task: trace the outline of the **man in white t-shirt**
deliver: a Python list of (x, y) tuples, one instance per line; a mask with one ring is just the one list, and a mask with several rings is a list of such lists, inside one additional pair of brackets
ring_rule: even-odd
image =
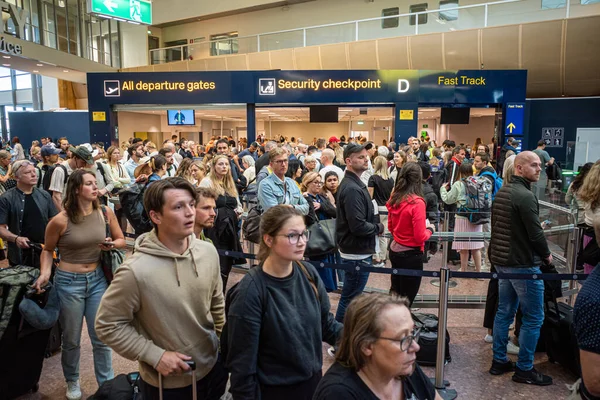
[(323, 149), (321, 157), (321, 161), (323, 166), (319, 172), (324, 182), (326, 173), (330, 171), (334, 171), (337, 175), (340, 183), (344, 176), (344, 171), (337, 166), (332, 163), (335, 158), (335, 152), (331, 149)]

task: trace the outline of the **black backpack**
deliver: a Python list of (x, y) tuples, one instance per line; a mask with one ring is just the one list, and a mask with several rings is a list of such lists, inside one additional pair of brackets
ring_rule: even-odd
[(124, 189), (119, 192), (119, 198), (123, 213), (138, 235), (152, 230), (153, 226), (144, 208), (143, 199), (147, 185), (145, 184), (136, 183)]
[[(42, 188), (49, 193), (52, 194), (52, 193), (49, 189), (51, 183), (51, 179), (53, 174), (57, 167), (59, 167), (63, 169), (64, 175), (64, 184), (66, 185), (69, 176), (67, 170), (67, 169), (64, 165), (60, 164), (55, 164), (55, 165), (48, 167), (48, 168), (42, 180)], [(41, 167), (44, 168), (45, 166)]]

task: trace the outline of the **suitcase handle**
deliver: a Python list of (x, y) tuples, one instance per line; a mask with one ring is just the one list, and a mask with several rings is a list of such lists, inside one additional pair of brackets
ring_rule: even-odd
[[(197, 400), (196, 369), (196, 365), (195, 361), (191, 360), (187, 361), (183, 361), (190, 367), (190, 369), (192, 372), (192, 396), (193, 400)], [(158, 373), (159, 391), (159, 400), (163, 400), (163, 391), (162, 378), (162, 374)]]

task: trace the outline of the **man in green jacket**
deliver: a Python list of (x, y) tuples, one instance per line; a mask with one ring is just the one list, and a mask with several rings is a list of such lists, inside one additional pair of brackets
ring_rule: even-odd
[[(541, 169), (540, 159), (534, 152), (526, 151), (517, 155), (514, 162), (514, 175), (509, 183), (504, 185), (497, 193), (492, 209), (490, 259), (499, 273), (541, 274), (540, 266), (542, 262), (548, 264), (553, 260), (539, 218), (539, 210), (538, 199), (531, 190), (531, 185), (539, 180)], [(552, 378), (542, 374), (533, 368), (534, 354), (544, 317), (543, 303), (544, 285), (541, 280), (525, 280), (499, 279), (499, 303), (493, 326), (493, 361), (490, 373), (494, 375), (515, 371), (512, 379), (516, 382), (544, 386), (552, 384)], [(523, 323), (519, 339), (520, 350), (516, 367), (506, 354), (509, 326), (514, 319), (516, 311), (520, 304), (523, 314)]]

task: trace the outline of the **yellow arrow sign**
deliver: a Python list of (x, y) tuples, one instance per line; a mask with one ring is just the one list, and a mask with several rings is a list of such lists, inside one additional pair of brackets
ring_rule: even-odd
[(516, 126), (511, 122), (507, 127), (508, 128), (510, 133), (512, 134), (514, 128), (515, 130)]

